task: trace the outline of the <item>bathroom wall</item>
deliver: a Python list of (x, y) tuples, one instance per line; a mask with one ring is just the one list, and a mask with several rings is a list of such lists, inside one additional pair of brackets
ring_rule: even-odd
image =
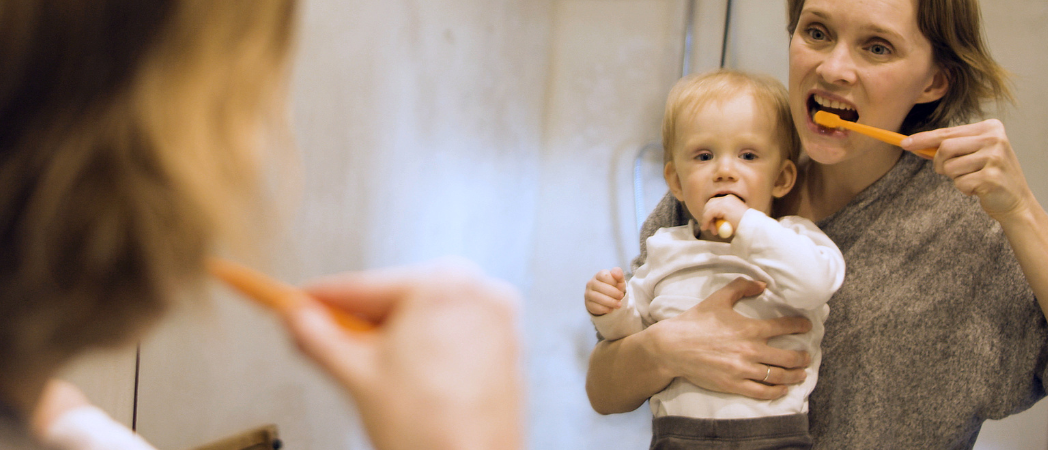
[[(635, 218), (633, 212), (633, 161), (642, 147), (657, 140), (664, 96), (680, 72), (679, 59), (683, 1), (630, 1), (560, 0), (555, 7), (550, 93), (544, 150), (542, 187), (533, 268), (536, 280), (528, 311), (530, 321), (547, 327), (529, 337), (546, 362), (531, 367), (535, 403), (533, 407), (533, 449), (613, 449), (644, 448), (650, 436), (647, 406), (631, 414), (600, 417), (589, 411), (583, 390), (586, 358), (595, 339), (580, 303), (585, 282), (598, 270), (624, 264), (637, 253)], [(1015, 74), (1019, 106), (1001, 114), (1036, 196), (1043, 202), (1048, 201), (1048, 181), (1037, 174), (1048, 172), (1048, 128), (1043, 126), (1048, 114), (1048, 90), (1044, 82), (1048, 58), (1037, 43), (1048, 40), (1048, 4), (1042, 0), (997, 0), (984, 3), (988, 37), (995, 56)], [(769, 73), (787, 82), (787, 40), (784, 3), (765, 0), (736, 0), (732, 2), (732, 18), (726, 62), (729, 67)], [(1002, 421), (987, 421), (977, 445), (981, 449), (1048, 449), (1048, 402), (1041, 402), (1031, 410)], [(696, 31), (690, 71), (702, 71), (718, 67), (726, 1), (702, 0), (696, 1)], [(663, 189), (659, 156), (642, 155), (640, 166), (646, 177), (642, 194), (648, 198), (659, 186)]]
[[(450, 253), (469, 257), (492, 274), (509, 280), (522, 291), (529, 385), (528, 449), (557, 450), (646, 448), (650, 434), (647, 406), (627, 415), (599, 416), (591, 410), (584, 394), (585, 362), (596, 339), (580, 302), (585, 282), (599, 269), (626, 264), (637, 252), (634, 163), (642, 147), (658, 140), (664, 96), (681, 71), (687, 0), (396, 0), (374, 1), (308, 0), (304, 3), (299, 51), (295, 66), (292, 120), (302, 164), (287, 170), (299, 180), (284, 238), (271, 248), (270, 271), (294, 283), (324, 273), (418, 262)], [(296, 353), (272, 316), (216, 286), (214, 302), (178, 311), (142, 344), (137, 423), (140, 432), (160, 448), (179, 450), (265, 423), (277, 423), (289, 449), (368, 449), (352, 408), (336, 387)], [(1037, 197), (1048, 202), (1048, 156), (1046, 57), (1038, 43), (1048, 41), (1048, 4), (1042, 0), (996, 0), (985, 12), (993, 52), (1015, 75), (1020, 105), (1001, 114)], [(726, 65), (773, 74), (785, 82), (787, 65), (784, 1), (734, 0)], [(134, 403), (134, 348), (89, 358), (70, 372), (94, 400), (130, 425)], [(1028, 413), (986, 425), (977, 448), (1048, 449), (1048, 403), (1042, 402)], [(697, 0), (690, 20), (695, 24), (689, 71), (703, 71), (719, 66), (727, 0)], [(650, 151), (640, 157), (644, 210), (662, 195), (661, 156)]]

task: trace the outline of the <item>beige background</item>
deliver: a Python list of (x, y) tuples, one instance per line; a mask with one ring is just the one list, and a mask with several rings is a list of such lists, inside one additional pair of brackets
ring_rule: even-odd
[[(490, 273), (509, 280), (523, 292), (529, 376), (529, 449), (645, 449), (650, 435), (647, 409), (606, 418), (591, 412), (582, 389), (586, 360), (595, 338), (580, 301), (584, 283), (596, 270), (622, 264), (637, 253), (632, 162), (642, 147), (658, 138), (664, 95), (679, 76), (686, 0), (307, 0), (294, 82), (294, 124), (302, 159), (302, 195), (289, 228), (292, 237), (274, 247), (273, 271), (293, 283), (323, 273), (421, 261), (453, 253), (475, 260)], [(289, 449), (368, 449), (350, 406), (336, 388), (297, 354), (269, 315), (219, 289), (212, 307), (179, 312), (143, 342), (138, 397), (138, 430), (161, 449), (178, 450), (264, 423), (277, 423)], [(1044, 83), (1048, 69), (1048, 3), (1044, 0), (984, 0), (989, 39), (995, 55), (1014, 75), (1021, 105), (1001, 114), (1037, 198), (1048, 202), (1048, 153), (1048, 91)], [(728, 58), (729, 66), (786, 77), (785, 3), (777, 0), (735, 0)], [(69, 371), (95, 401), (129, 424), (133, 407), (135, 349), (90, 357)], [(1042, 402), (1029, 412), (985, 426), (977, 448), (1048, 449), (1048, 403)], [(706, 70), (719, 64), (725, 0), (697, 0), (692, 71)], [(647, 204), (664, 192), (657, 160), (647, 156), (641, 163), (643, 195)]]

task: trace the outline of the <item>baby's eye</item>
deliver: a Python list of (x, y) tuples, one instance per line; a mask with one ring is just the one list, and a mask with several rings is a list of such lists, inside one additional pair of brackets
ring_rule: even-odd
[(708, 161), (712, 160), (713, 156), (711, 152), (706, 151), (698, 153), (695, 158), (699, 161)]
[(740, 154), (740, 158), (744, 160), (754, 160), (758, 158), (758, 156), (755, 152), (751, 151), (745, 151)]

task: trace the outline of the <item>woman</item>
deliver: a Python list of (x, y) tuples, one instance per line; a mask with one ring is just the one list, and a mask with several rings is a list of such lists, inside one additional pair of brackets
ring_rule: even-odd
[[(31, 448), (41, 443), (60, 449), (139, 448), (148, 445), (109, 423), (104, 433), (69, 414), (84, 411), (85, 399), (67, 385), (49, 381), (72, 357), (89, 348), (129, 343), (150, 328), (175, 301), (202, 292), (205, 256), (217, 250), (251, 247), (243, 232), (256, 228), (266, 157), (260, 154), (263, 131), (280, 130), (295, 12), (295, 0), (29, 0), (0, 3), (0, 224), (0, 438), (0, 448)], [(514, 448), (520, 445), (518, 374), (511, 290), (459, 266), (439, 269), (407, 269), (337, 276), (316, 282), (307, 289), (315, 298), (381, 323), (380, 331), (364, 336), (345, 334), (315, 300), (285, 316), (286, 323), (302, 349), (332, 375), (356, 401), (376, 448)]]
[[(817, 448), (971, 448), (984, 419), (996, 419), (1023, 410), (1042, 397), (1048, 334), (1036, 298), (1048, 299), (1048, 283), (1039, 262), (1048, 260), (1048, 218), (1029, 190), (1000, 122), (992, 120), (957, 127), (979, 113), (981, 101), (1010, 98), (999, 66), (987, 55), (975, 0), (789, 0), (788, 5), (791, 40), (789, 82), (791, 109), (810, 162), (796, 196), (783, 208), (813, 220), (842, 248), (848, 268), (845, 284), (830, 302), (819, 382), (810, 398), (810, 421)], [(587, 389), (594, 408), (603, 414), (633, 410), (677, 376), (706, 388), (767, 399), (781, 397), (786, 385), (801, 382), (808, 355), (767, 347), (768, 337), (806, 331), (810, 325), (803, 320), (753, 321), (731, 310), (732, 302), (761, 290), (755, 284), (740, 280), (679, 317), (617, 342), (600, 342), (592, 354)], [(906, 150), (939, 148), (933, 162), (848, 131), (824, 129), (811, 122), (812, 113), (825, 109), (862, 123), (915, 135), (902, 143)], [(653, 213), (642, 234), (650, 235), (656, 228), (684, 223), (679, 207), (665, 200)]]

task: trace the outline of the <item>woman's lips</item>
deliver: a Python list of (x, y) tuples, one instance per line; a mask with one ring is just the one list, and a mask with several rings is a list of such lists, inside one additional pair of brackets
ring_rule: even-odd
[(839, 100), (833, 99), (823, 94), (811, 93), (808, 98), (806, 124), (808, 129), (814, 133), (823, 136), (842, 139), (848, 137), (849, 131), (838, 128), (829, 128), (816, 124), (813, 119), (814, 113), (821, 110), (836, 114), (846, 120), (853, 121), (858, 121), (858, 114), (854, 107), (849, 103)]

